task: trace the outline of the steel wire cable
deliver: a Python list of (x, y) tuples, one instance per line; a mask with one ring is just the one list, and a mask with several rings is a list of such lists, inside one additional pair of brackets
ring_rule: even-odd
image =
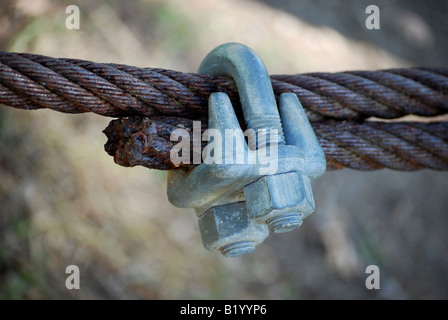
[[(68, 113), (93, 112), (104, 116), (119, 117), (137, 115), (144, 116), (163, 115), (193, 118), (207, 115), (207, 99), (210, 93), (219, 91), (228, 93), (234, 103), (238, 105), (237, 89), (232, 79), (227, 78), (152, 68), (140, 68), (117, 64), (107, 64), (67, 58), (52, 58), (33, 54), (0, 52), (0, 103), (17, 108), (28, 109), (47, 108)], [(440, 68), (410, 68), (373, 71), (356, 71), (336, 73), (312, 73), (297, 75), (275, 75), (271, 77), (274, 91), (276, 95), (286, 92), (296, 93), (304, 108), (310, 112), (310, 122), (324, 117), (342, 120), (359, 120), (373, 116), (378, 118), (391, 119), (410, 114), (428, 117), (448, 113), (448, 69)]]
[[(141, 68), (119, 64), (103, 63), (64, 58), (54, 58), (33, 54), (0, 52), (0, 103), (15, 108), (30, 110), (46, 108), (65, 113), (81, 113), (90, 112), (109, 117), (130, 117), (111, 121), (105, 132), (109, 139), (105, 149), (119, 164), (127, 166), (138, 165), (159, 169), (175, 169), (169, 158), (169, 151), (173, 144), (169, 139), (169, 133), (180, 124), (189, 129), (193, 120), (207, 120), (208, 96), (213, 92), (224, 92), (229, 95), (237, 113), (241, 117), (237, 88), (231, 78), (181, 72), (156, 68)], [(335, 73), (313, 73), (294, 75), (271, 75), (274, 92), (277, 96), (285, 92), (292, 92), (296, 94), (304, 107), (326, 155), (329, 169), (336, 169), (346, 167), (362, 170), (371, 170), (385, 167), (400, 170), (415, 170), (426, 168), (448, 171), (448, 123), (381, 122), (367, 121), (370, 117), (394, 119), (407, 115), (431, 117), (448, 113), (448, 68), (423, 68), (394, 69), (375, 71), (355, 71)]]

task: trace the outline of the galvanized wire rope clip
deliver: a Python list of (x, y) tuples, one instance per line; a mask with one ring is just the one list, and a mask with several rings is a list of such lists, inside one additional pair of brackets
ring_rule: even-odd
[(279, 96), (279, 109), (277, 106), (269, 75), (263, 63), (256, 53), (246, 46), (236, 43), (227, 43), (216, 48), (206, 56), (199, 69), (200, 73), (231, 76), (236, 82), (243, 110), (247, 130), (243, 133), (229, 98), (227, 94), (218, 92), (211, 94), (209, 98), (209, 132), (213, 137), (213, 142), (219, 136), (223, 138), (224, 143), (214, 145), (214, 149), (204, 151), (205, 157), (202, 163), (190, 171), (181, 169), (170, 171), (168, 175), (168, 197), (171, 203), (178, 207), (195, 208), (198, 216), (201, 235), (205, 248), (212, 251), (219, 251), (227, 257), (234, 257), (252, 252), (258, 244), (265, 240), (270, 231), (276, 233), (291, 231), (302, 225), (302, 220), (314, 211), (315, 205), (310, 180), (323, 174), (326, 169), (325, 156), (305, 113), (296, 95), (292, 93), (285, 93)]

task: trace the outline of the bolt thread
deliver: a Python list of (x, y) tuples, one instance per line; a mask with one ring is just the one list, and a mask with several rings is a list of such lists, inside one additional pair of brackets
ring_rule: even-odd
[(249, 147), (253, 150), (260, 148), (266, 147), (270, 142), (270, 129), (277, 129), (277, 141), (278, 145), (284, 145), (285, 141), (281, 121), (279, 116), (269, 115), (265, 115), (258, 118), (252, 118), (247, 121), (247, 127), (254, 130), (254, 134), (248, 135), (248, 141)]
[(255, 243), (252, 241), (240, 241), (238, 242), (229, 244), (224, 246), (220, 249), (222, 254), (227, 257), (235, 257), (250, 253), (255, 250)]
[(289, 215), (284, 215), (272, 218), (266, 221), (271, 232), (276, 233), (282, 233), (292, 231), (298, 228), (302, 223), (302, 219), (300, 214), (293, 214)]

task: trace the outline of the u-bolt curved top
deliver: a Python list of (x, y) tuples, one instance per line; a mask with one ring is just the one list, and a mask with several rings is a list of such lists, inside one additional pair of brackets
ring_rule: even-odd
[[(284, 144), (284, 139), (282, 126), (272, 86), (270, 77), (264, 64), (257, 54), (252, 50), (246, 46), (238, 43), (226, 43), (212, 50), (203, 60), (199, 68), (199, 73), (217, 75), (223, 75), (232, 77), (236, 83), (238, 90), (245, 120), (246, 126), (254, 130), (271, 128), (270, 129), (278, 129), (278, 144)], [(249, 146), (254, 150), (256, 146), (254, 141), (249, 141)]]

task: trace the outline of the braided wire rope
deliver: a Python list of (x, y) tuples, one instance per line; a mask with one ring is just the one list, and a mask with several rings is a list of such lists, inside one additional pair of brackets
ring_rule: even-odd
[[(169, 148), (172, 144), (168, 135), (180, 122), (188, 128), (193, 120), (207, 120), (207, 98), (213, 92), (224, 92), (228, 94), (236, 110), (240, 110), (237, 88), (231, 78), (181, 72), (155, 68), (141, 68), (119, 64), (101, 63), (75, 59), (55, 58), (32, 54), (0, 52), (0, 103), (15, 108), (30, 110), (46, 108), (65, 113), (81, 113), (90, 112), (109, 117), (131, 117), (127, 119), (113, 120), (105, 131), (109, 139), (105, 150), (113, 156), (116, 162), (123, 165), (141, 165), (158, 169), (173, 169), (174, 165), (169, 160)], [(448, 113), (448, 68), (405, 68), (374, 71), (354, 71), (335, 73), (311, 73), (295, 75), (272, 75), (271, 79), (275, 95), (290, 91), (296, 94), (304, 107), (326, 155), (329, 169), (337, 169), (345, 167), (362, 170), (371, 170), (385, 167), (400, 170), (415, 170), (426, 168), (448, 171), (448, 123), (376, 122), (367, 120), (371, 117), (386, 119), (395, 119), (407, 115), (432, 117)], [(136, 148), (144, 146), (139, 156), (131, 147)]]

